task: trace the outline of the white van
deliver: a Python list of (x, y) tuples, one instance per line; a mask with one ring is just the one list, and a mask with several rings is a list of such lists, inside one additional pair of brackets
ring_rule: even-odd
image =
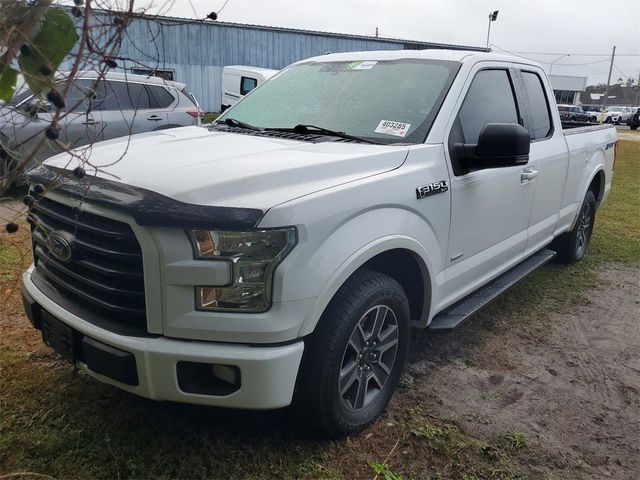
[(241, 66), (224, 66), (222, 78), (222, 93), (221, 112), (223, 112), (241, 99), (245, 95), (258, 86), (276, 74), (278, 70), (269, 69), (265, 68), (239, 65)]

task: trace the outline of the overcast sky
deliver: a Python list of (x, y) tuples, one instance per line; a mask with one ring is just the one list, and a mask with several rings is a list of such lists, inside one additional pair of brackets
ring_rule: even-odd
[[(426, 41), (484, 46), (486, 42), (488, 13), (493, 10), (500, 10), (498, 20), (492, 24), (491, 43), (507, 51), (549, 53), (554, 55), (521, 54), (541, 62), (549, 70), (549, 62), (555, 61), (552, 73), (571, 75), (587, 75), (591, 83), (606, 81), (609, 64), (607, 58), (613, 46), (617, 45), (617, 54), (612, 75), (612, 84), (619, 77), (637, 77), (640, 72), (640, 0), (439, 0), (321, 0), (229, 0), (218, 18), (223, 21), (356, 34), (373, 35), (377, 26), (381, 36)], [(163, 5), (162, 12), (171, 16), (202, 18), (212, 11), (218, 11), (225, 4), (225, 0), (153, 0), (157, 7)], [(599, 56), (577, 54), (604, 54)], [(572, 55), (560, 58), (564, 54)]]

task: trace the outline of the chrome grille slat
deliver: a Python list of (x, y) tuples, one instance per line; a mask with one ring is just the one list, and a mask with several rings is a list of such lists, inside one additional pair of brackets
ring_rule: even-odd
[[(45, 197), (36, 197), (28, 216), (31, 225), (34, 259), (38, 275), (35, 280), (45, 279), (50, 291), (60, 296), (66, 308), (91, 322), (116, 330), (121, 328), (127, 332), (147, 333), (145, 297), (142, 257), (140, 246), (130, 226), (125, 223), (91, 213), (79, 207), (74, 208)], [(71, 243), (73, 253), (70, 260), (64, 261), (50, 253), (46, 237), (54, 231), (73, 235)], [(92, 313), (87, 319), (86, 311)], [(77, 307), (77, 312), (72, 311)]]

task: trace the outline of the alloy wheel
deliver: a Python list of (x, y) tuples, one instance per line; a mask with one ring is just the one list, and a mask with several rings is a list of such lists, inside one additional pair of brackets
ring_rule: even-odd
[(351, 335), (343, 354), (340, 371), (338, 385), (339, 394), (343, 405), (350, 410), (361, 410), (371, 404), (384, 388), (394, 367), (397, 355), (399, 337), (397, 316), (391, 308), (385, 305), (376, 305), (367, 311), (357, 323)]

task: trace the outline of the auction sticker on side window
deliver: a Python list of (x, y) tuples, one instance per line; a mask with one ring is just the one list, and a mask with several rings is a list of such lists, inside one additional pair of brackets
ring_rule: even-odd
[(411, 124), (405, 123), (392, 121), (383, 120), (382, 119), (375, 130), (375, 133), (390, 135), (401, 137), (405, 137), (410, 128)]

